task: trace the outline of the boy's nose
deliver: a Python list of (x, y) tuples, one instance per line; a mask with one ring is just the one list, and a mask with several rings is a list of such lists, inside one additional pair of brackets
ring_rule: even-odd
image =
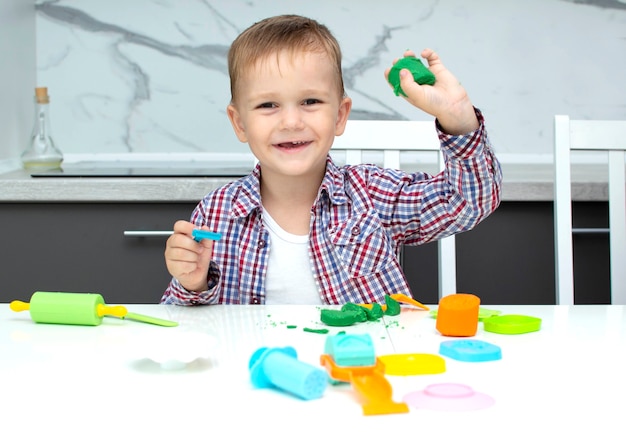
[(303, 128), (304, 122), (303, 124), (302, 114), (299, 108), (284, 108), (283, 110), (281, 123), (283, 129), (295, 130)]

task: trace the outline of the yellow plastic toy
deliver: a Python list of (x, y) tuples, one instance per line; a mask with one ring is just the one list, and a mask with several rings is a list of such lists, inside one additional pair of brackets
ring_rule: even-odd
[(446, 370), (445, 359), (439, 355), (424, 353), (407, 353), (405, 354), (394, 354), (379, 356), (378, 359), (385, 365), (385, 374), (388, 375), (402, 376), (419, 375), (444, 373)]

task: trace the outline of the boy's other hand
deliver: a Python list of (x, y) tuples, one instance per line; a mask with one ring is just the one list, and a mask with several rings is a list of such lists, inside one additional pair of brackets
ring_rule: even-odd
[[(471, 102), (466, 91), (455, 76), (444, 66), (436, 52), (428, 48), (421, 51), (421, 56), (427, 60), (429, 69), (436, 77), (435, 85), (420, 85), (415, 82), (411, 73), (404, 68), (400, 73), (400, 81), (402, 89), (406, 95), (405, 99), (418, 108), (436, 117), (445, 132), (454, 135), (466, 134), (478, 128), (478, 122)], [(404, 57), (417, 55), (412, 51), (408, 50), (404, 53)], [(385, 78), (387, 80), (391, 66), (385, 70)]]

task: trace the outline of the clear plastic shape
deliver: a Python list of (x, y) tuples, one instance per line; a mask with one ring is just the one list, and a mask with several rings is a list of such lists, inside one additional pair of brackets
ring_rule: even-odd
[(481, 362), (498, 360), (502, 358), (501, 348), (499, 346), (480, 340), (455, 340), (445, 341), (440, 344), (439, 354), (459, 361), (470, 362)]
[(495, 400), (491, 396), (481, 393), (476, 392), (470, 387), (464, 384), (450, 383), (440, 383), (427, 386), (424, 390), (408, 393), (403, 397), (403, 401), (408, 405), (414, 408), (435, 410), (442, 411), (469, 411), (482, 409), (490, 407), (495, 404)]
[(139, 359), (148, 359), (159, 364), (162, 370), (183, 370), (190, 364), (197, 360), (203, 359), (209, 360), (217, 344), (216, 338), (211, 335), (199, 332), (178, 329), (165, 331), (158, 329), (153, 334), (145, 332), (138, 338), (134, 345), (136, 349), (135, 353)]
[(21, 156), (21, 160), (24, 168), (28, 170), (45, 170), (49, 169), (60, 168), (63, 158), (61, 151), (57, 148), (51, 135), (49, 103), (49, 96), (45, 87), (39, 87), (35, 89), (35, 103), (34, 124), (30, 139), (28, 146)]

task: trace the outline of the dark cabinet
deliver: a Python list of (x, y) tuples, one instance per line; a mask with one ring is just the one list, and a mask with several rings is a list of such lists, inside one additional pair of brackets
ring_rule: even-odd
[(189, 219), (195, 204), (168, 203), (4, 203), (0, 205), (0, 215), (5, 233), (2, 243), (4, 255), (1, 265), (0, 292), (0, 301), (8, 302), (14, 299), (28, 300), (34, 291), (64, 291), (101, 293), (108, 303), (158, 303), (170, 279), (164, 260), (165, 237), (124, 237), (124, 230), (171, 230), (175, 221), (179, 219)]
[[(0, 214), (4, 236), (2, 243), (3, 254), (0, 275), (0, 302), (9, 302), (14, 299), (28, 300), (34, 291), (98, 292), (110, 303), (157, 303), (170, 280), (164, 261), (165, 237), (124, 237), (124, 231), (170, 231), (176, 220), (189, 218), (196, 203), (180, 203), (0, 203)], [(553, 217), (552, 202), (504, 202), (498, 210), (473, 230), (457, 236), (457, 291), (479, 295), (483, 304), (555, 304)], [(574, 236), (575, 302), (579, 304), (610, 303), (608, 260), (608, 234), (584, 234)], [(408, 248), (404, 250), (403, 265), (415, 298), (424, 303), (435, 304), (438, 300), (436, 243)], [(608, 218), (607, 202), (580, 202), (573, 205), (574, 227), (606, 227)]]
[[(555, 285), (553, 202), (525, 202), (503, 202), (499, 208), (473, 230), (457, 236), (457, 291), (475, 294), (480, 297), (483, 304), (554, 304), (556, 300)], [(603, 304), (610, 303), (609, 255), (608, 234), (575, 234), (573, 238), (575, 283), (575, 304)], [(432, 243), (422, 246), (405, 248), (403, 265), (416, 299), (426, 303), (436, 303), (438, 299), (436, 244)], [(573, 207), (573, 228), (592, 227), (608, 227), (608, 204), (604, 202), (574, 202)]]

